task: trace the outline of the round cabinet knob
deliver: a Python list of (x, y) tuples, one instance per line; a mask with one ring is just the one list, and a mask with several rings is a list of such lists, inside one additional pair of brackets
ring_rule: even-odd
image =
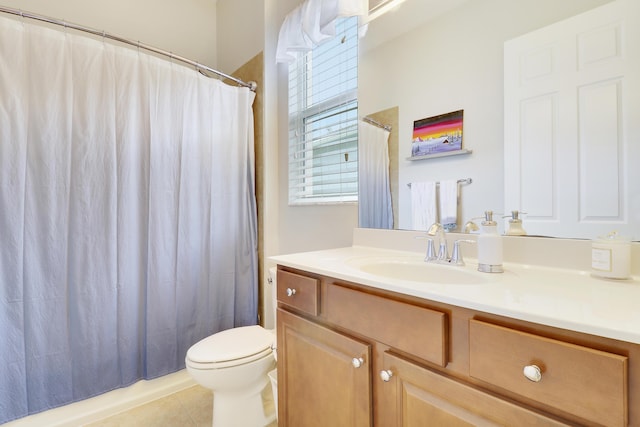
[(382, 370), (380, 373), (380, 378), (385, 382), (389, 382), (391, 378), (393, 375), (392, 371), (388, 370)]
[(286, 291), (287, 296), (290, 297), (294, 296), (296, 293), (296, 289), (292, 288), (287, 288)]
[(534, 382), (538, 382), (541, 381), (542, 377), (541, 369), (536, 365), (529, 365), (524, 367), (523, 372), (524, 376), (529, 380)]
[(362, 358), (353, 358), (352, 360), (352, 364), (354, 368), (360, 368), (364, 363), (364, 359)]

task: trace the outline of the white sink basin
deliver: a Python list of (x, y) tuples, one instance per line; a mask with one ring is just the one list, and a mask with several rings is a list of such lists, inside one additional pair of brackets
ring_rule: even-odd
[(411, 257), (384, 258), (382, 257), (365, 257), (352, 259), (345, 262), (351, 267), (357, 269), (365, 273), (392, 279), (417, 282), (438, 284), (457, 285), (472, 285), (486, 283), (490, 281), (486, 273), (481, 273), (476, 271), (470, 266), (464, 266), (464, 267), (431, 263), (427, 263), (422, 260)]

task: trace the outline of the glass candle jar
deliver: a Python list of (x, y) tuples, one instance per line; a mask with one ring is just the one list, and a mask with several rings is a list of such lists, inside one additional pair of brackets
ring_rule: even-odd
[(598, 238), (592, 241), (592, 275), (594, 276), (612, 279), (629, 279), (630, 273), (631, 243), (629, 238), (620, 237), (617, 232), (613, 231), (607, 235)]

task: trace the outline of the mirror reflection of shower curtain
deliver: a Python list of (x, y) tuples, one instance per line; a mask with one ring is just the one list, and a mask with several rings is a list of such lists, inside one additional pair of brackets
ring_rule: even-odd
[(257, 226), (254, 186), (253, 93), (245, 88), (232, 87), (165, 60), (90, 38), (0, 17), (0, 328), (2, 339), (0, 347), (0, 423), (134, 383), (141, 378), (155, 378), (183, 368), (186, 350), (201, 338), (230, 327), (257, 323)]
[(358, 157), (359, 161), (358, 178), (358, 201), (359, 227), (364, 228), (393, 229), (393, 216), (389, 177), (389, 154), (388, 143), (390, 132), (384, 129), (365, 122), (359, 122), (358, 135)]

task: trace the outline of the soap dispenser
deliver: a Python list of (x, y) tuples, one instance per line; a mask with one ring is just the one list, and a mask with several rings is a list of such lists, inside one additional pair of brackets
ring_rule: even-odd
[(503, 246), (502, 237), (498, 234), (497, 227), (497, 222), (493, 220), (493, 211), (485, 211), (484, 221), (481, 224), (481, 232), (478, 237), (477, 241), (478, 257), (478, 271), (489, 273), (500, 273), (504, 271), (502, 266), (503, 258)]
[[(519, 215), (525, 213), (515, 210), (511, 212), (508, 229), (505, 234), (512, 236), (523, 236), (527, 234), (522, 225), (522, 219), (520, 219)], [(505, 216), (506, 218), (510, 216)]]

